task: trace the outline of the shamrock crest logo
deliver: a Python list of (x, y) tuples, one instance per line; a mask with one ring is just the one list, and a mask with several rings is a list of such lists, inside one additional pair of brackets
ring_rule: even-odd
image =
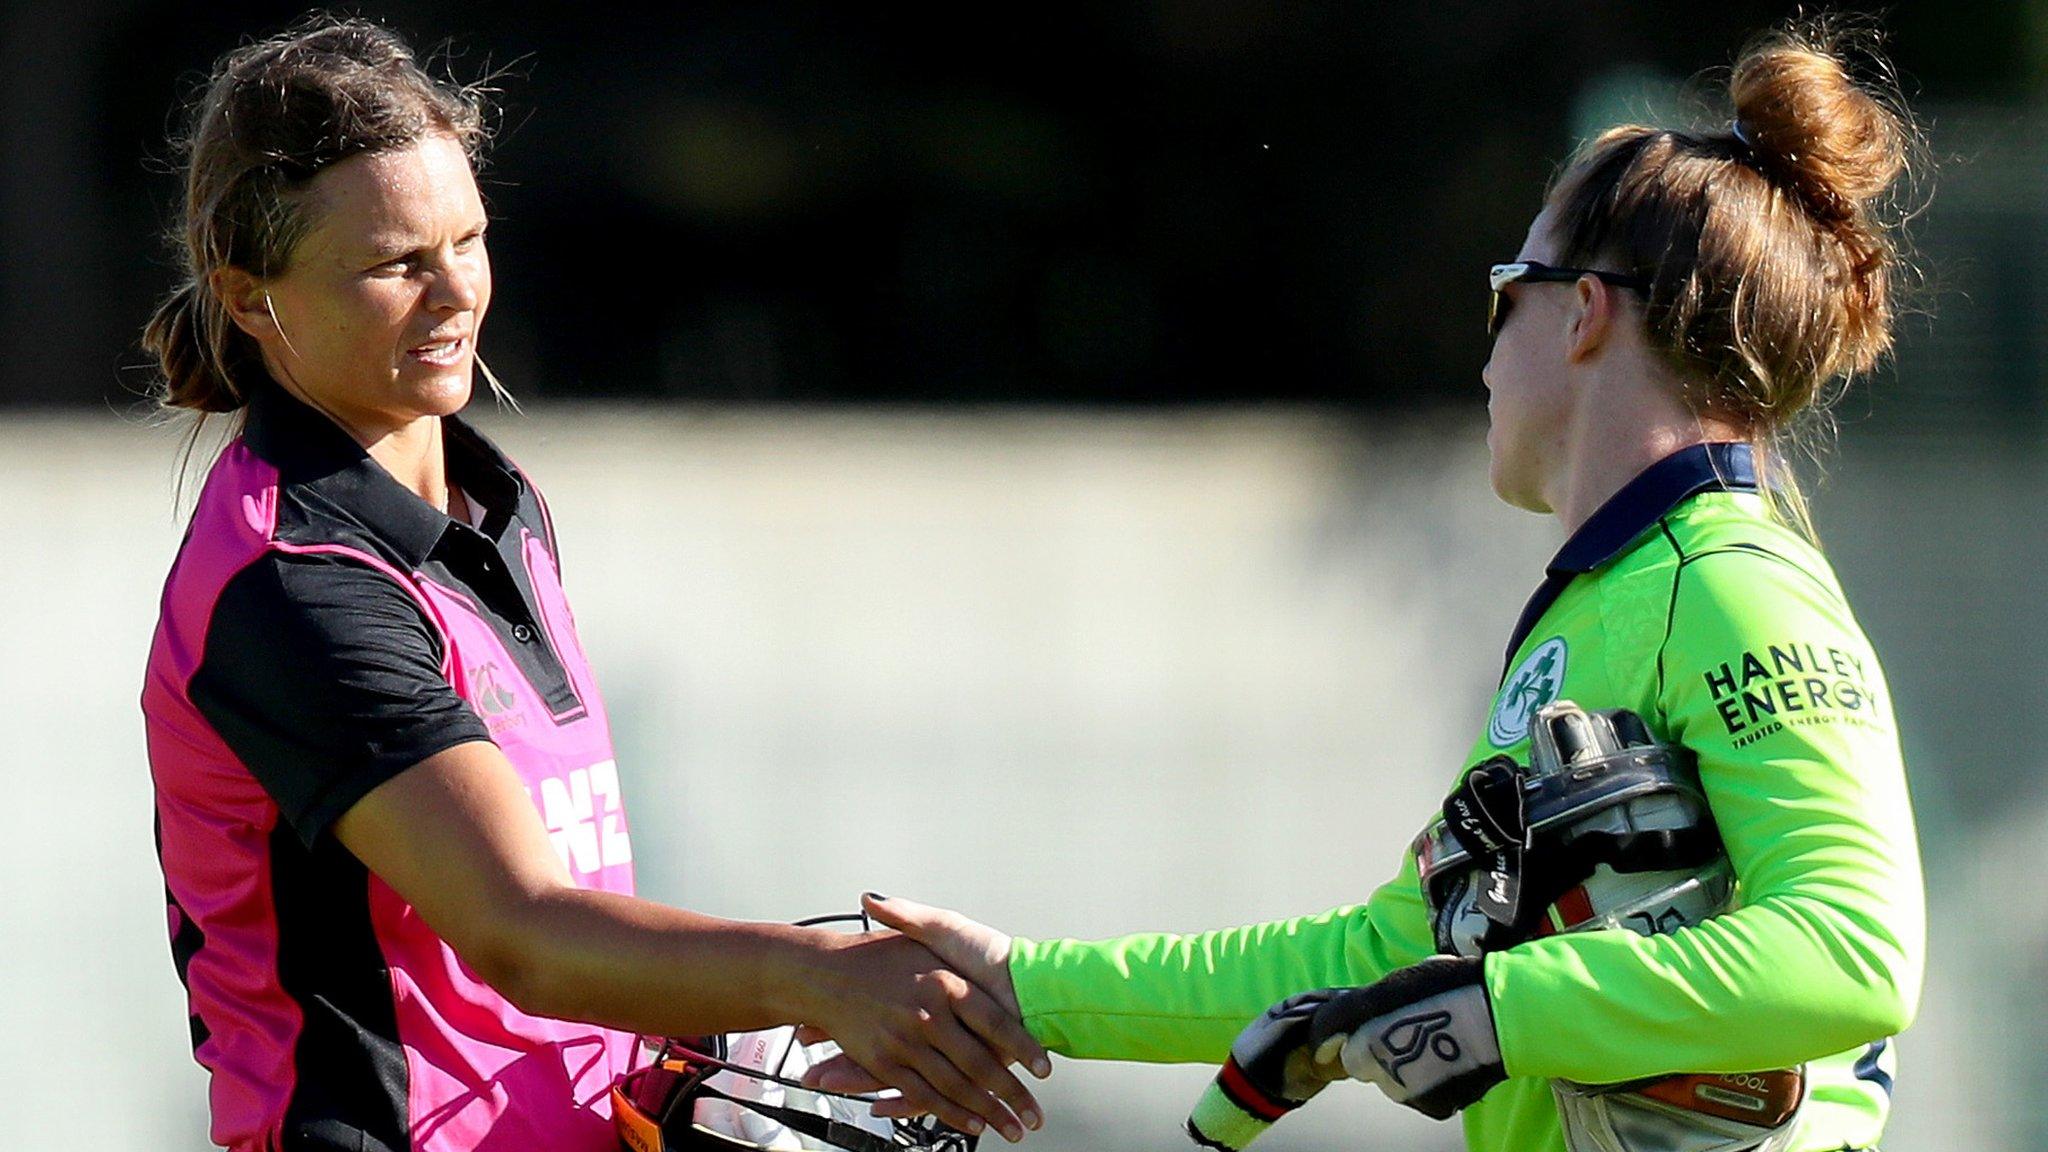
[(1562, 636), (1546, 640), (1529, 653), (1504, 682), (1488, 725), (1488, 739), (1497, 748), (1507, 748), (1527, 738), (1534, 714), (1541, 708), (1559, 698), (1565, 674), (1568, 647)]

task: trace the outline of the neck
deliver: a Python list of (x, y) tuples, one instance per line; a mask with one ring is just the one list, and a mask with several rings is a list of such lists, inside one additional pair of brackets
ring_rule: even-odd
[(1684, 448), (1711, 440), (1735, 438), (1711, 435), (1698, 426), (1687, 428), (1662, 428), (1649, 431), (1627, 445), (1614, 444), (1606, 451), (1579, 454), (1574, 468), (1560, 478), (1563, 491), (1550, 503), (1566, 535), (1573, 533), (1628, 482), (1659, 461)]
[(449, 506), (449, 493), (441, 418), (433, 416), (423, 416), (402, 427), (391, 430), (363, 445), (368, 455), (401, 483), (439, 510), (446, 512)]
[(433, 507), (446, 513), (449, 508), (449, 490), (440, 416), (423, 415), (398, 424), (377, 417), (340, 411), (313, 398), (286, 373), (278, 372), (273, 365), (271, 377), (302, 402), (320, 412), (349, 434), (377, 464)]
[(1721, 419), (1693, 414), (1679, 398), (1681, 390), (1676, 382), (1636, 375), (1614, 387), (1597, 382), (1580, 393), (1584, 399), (1570, 422), (1562, 465), (1554, 476), (1546, 500), (1567, 535), (1575, 532), (1615, 493), (1653, 464), (1684, 448), (1705, 442), (1742, 440), (1746, 437), (1738, 426)]

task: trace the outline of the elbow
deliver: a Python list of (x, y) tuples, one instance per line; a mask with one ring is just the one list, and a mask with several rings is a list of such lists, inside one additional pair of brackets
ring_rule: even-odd
[(562, 1001), (565, 981), (560, 978), (548, 945), (549, 935), (539, 922), (543, 918), (536, 902), (523, 902), (466, 927), (460, 939), (445, 937), (451, 948), (472, 973), (520, 1011), (535, 1016), (562, 1016), (569, 1006)]
[(1864, 1033), (1854, 1042), (1863, 1043), (1902, 1033), (1913, 1023), (1918, 1011), (1924, 967), (1922, 943), (1916, 935), (1888, 935), (1872, 943), (1865, 952), (1857, 973), (1862, 990), (1863, 1013), (1860, 1022)]
[(1830, 1045), (1828, 1051), (1838, 1051), (1901, 1033), (1913, 1022), (1917, 1011), (1923, 972), (1923, 934), (1916, 922), (1899, 918), (1883, 919), (1834, 902), (1785, 902), (1782, 906), (1812, 941), (1808, 962), (1801, 964), (1786, 956), (1780, 971), (1808, 971), (1812, 979), (1792, 982), (1785, 989), (1792, 994), (1794, 1012), (1809, 1019), (1814, 1037)]
[(1863, 1034), (1856, 1042), (1865, 1042), (1901, 1033), (1914, 1021), (1917, 1008), (1917, 992), (1896, 979), (1887, 979), (1873, 985), (1866, 994), (1864, 1018), (1859, 1021)]
[(1901, 959), (1890, 963), (1861, 965), (1854, 973), (1846, 973), (1839, 992), (1825, 1010), (1828, 1018), (1820, 1030), (1829, 1035), (1834, 1051), (1899, 1034), (1912, 1024), (1918, 1007), (1918, 971)]
[(529, 1015), (544, 1016), (558, 1015), (544, 961), (508, 944), (494, 941), (490, 944), (456, 948), (457, 954), (476, 976), (519, 1010)]

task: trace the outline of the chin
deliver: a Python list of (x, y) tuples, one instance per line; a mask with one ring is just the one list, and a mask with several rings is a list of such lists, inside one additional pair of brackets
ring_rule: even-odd
[(423, 415), (446, 416), (458, 413), (468, 404), (473, 392), (472, 368), (466, 364), (459, 370), (448, 371), (407, 382), (405, 388), (413, 407)]
[(1522, 510), (1545, 515), (1551, 510), (1540, 495), (1527, 490), (1506, 472), (1497, 453), (1493, 459), (1490, 474), (1491, 487), (1496, 497), (1509, 506)]
[(1492, 445), (1489, 438), (1490, 457), (1489, 464), (1489, 484), (1496, 497), (1509, 504), (1514, 503), (1509, 482), (1498, 448)]

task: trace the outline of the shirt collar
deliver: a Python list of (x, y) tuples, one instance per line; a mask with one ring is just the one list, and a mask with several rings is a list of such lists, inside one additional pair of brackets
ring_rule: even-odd
[(1751, 445), (1737, 442), (1710, 442), (1690, 446), (1663, 458), (1622, 487), (1567, 539), (1548, 566), (1550, 574), (1589, 572), (1613, 559), (1675, 507), (1692, 496), (1707, 490), (1755, 491), (1758, 487)]
[[(318, 495), (328, 511), (353, 522), (389, 544), (413, 568), (423, 564), (453, 520), (400, 483), (336, 423), (273, 383), (266, 383), (253, 390), (242, 437), (257, 455), (278, 468), (282, 483), (304, 486)], [(487, 508), (512, 508), (523, 486), (516, 469), (487, 439), (455, 416), (443, 417), (443, 439), (451, 481), (476, 494)]]

